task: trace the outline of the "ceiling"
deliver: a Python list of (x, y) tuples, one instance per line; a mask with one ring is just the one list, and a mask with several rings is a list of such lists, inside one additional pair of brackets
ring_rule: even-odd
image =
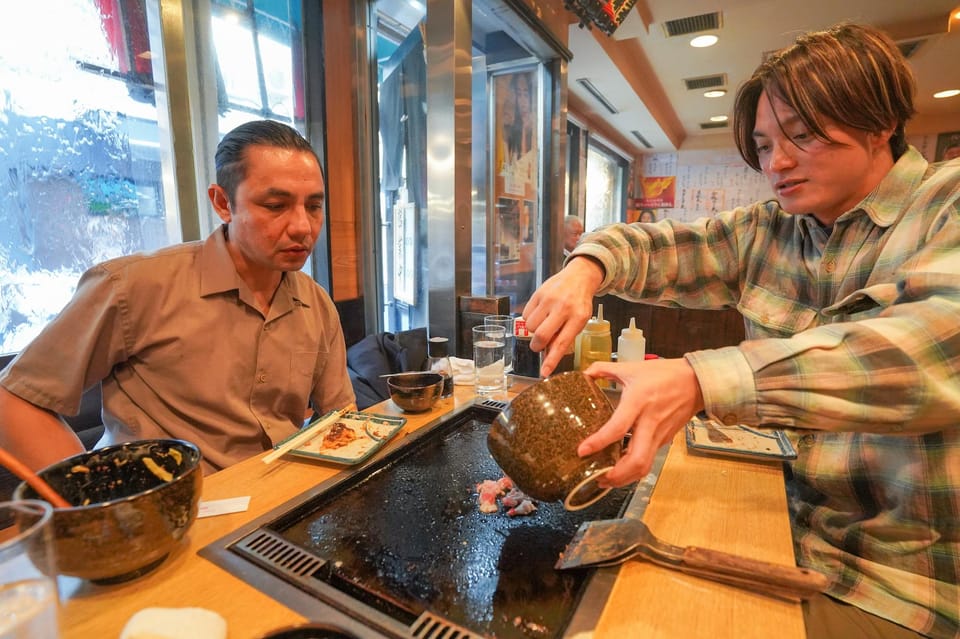
[[(960, 0), (726, 0), (722, 3), (706, 0), (639, 0), (612, 37), (571, 23), (568, 46), (574, 56), (567, 67), (571, 110), (604, 122), (615, 144), (632, 153), (652, 153), (732, 144), (730, 126), (735, 90), (750, 75), (765, 53), (791, 44), (799, 32), (822, 29), (845, 20), (868, 23), (883, 28), (902, 46), (913, 46), (909, 60), (918, 81), (917, 112), (907, 134), (960, 129), (960, 97), (933, 99), (933, 92), (960, 86), (960, 27), (946, 33), (950, 10), (960, 8)], [(666, 36), (664, 22), (711, 13), (719, 13), (719, 27), (688, 35)], [(714, 99), (703, 97), (704, 89), (689, 89), (686, 80), (719, 75), (727, 95)], [(699, 50), (688, 45), (691, 38), (704, 32), (720, 36), (717, 45)], [(618, 112), (612, 114), (576, 80), (586, 77)], [(704, 129), (700, 126), (716, 115), (728, 115), (730, 120), (724, 128)], [(650, 147), (641, 144), (636, 134), (643, 137)]]

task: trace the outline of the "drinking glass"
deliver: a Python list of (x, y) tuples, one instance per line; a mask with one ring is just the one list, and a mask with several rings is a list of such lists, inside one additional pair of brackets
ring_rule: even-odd
[(477, 395), (491, 395), (505, 390), (504, 354), (505, 346), (505, 332), (504, 327), (485, 324), (473, 327), (473, 349), (475, 372), (475, 388)]
[(483, 321), (484, 325), (503, 326), (505, 331), (504, 368), (504, 372), (508, 375), (513, 372), (513, 359), (515, 343), (515, 335), (514, 324), (515, 318), (509, 315), (489, 315), (484, 317)]
[(40, 637), (56, 639), (60, 636), (58, 622), (58, 595), (56, 581), (56, 564), (54, 554), (52, 520), (52, 507), (47, 502), (38, 500), (19, 500), (0, 503), (0, 639), (13, 639), (23, 637)]

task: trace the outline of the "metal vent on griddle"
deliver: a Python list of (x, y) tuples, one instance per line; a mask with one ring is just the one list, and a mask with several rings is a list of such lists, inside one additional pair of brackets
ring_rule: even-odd
[(484, 639), (479, 635), (475, 634), (466, 629), (439, 618), (428, 612), (424, 612), (411, 627), (411, 637), (418, 639)]
[(502, 411), (506, 409), (509, 405), (509, 403), (504, 401), (489, 399), (485, 399), (484, 401), (476, 403), (477, 405), (491, 408)]
[(665, 21), (662, 26), (667, 37), (692, 34), (697, 32), (718, 29), (722, 26), (721, 16), (720, 12), (708, 13)]
[(304, 551), (291, 543), (267, 530), (260, 530), (255, 534), (241, 540), (235, 545), (235, 549), (270, 567), (295, 578), (310, 576), (319, 568), (325, 564), (324, 560)]

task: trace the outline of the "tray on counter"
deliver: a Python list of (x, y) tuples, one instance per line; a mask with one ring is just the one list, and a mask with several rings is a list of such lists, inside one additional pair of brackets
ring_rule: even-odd
[[(317, 435), (289, 453), (290, 455), (350, 465), (360, 464), (376, 452), (400, 430), (406, 422), (406, 418), (379, 414), (353, 411), (344, 414), (338, 421), (353, 432), (355, 439), (341, 446), (334, 446), (329, 442), (325, 441), (325, 437), (336, 424), (322, 430)], [(291, 438), (298, 434), (294, 434), (276, 444), (274, 448), (278, 448)], [(322, 419), (325, 415), (317, 419)]]
[(797, 451), (782, 430), (766, 429), (756, 429), (742, 424), (726, 425), (711, 419), (697, 416), (687, 423), (685, 435), (688, 450), (695, 453), (751, 459), (780, 460), (791, 460), (797, 458)]

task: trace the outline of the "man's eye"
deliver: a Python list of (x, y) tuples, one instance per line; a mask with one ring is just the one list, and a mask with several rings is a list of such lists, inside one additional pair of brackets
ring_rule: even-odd
[(282, 203), (264, 203), (263, 207), (271, 211), (277, 212), (282, 211), (286, 206)]
[(756, 147), (756, 151), (761, 154), (764, 153), (768, 152), (770, 148), (770, 146), (766, 144), (758, 144)]

